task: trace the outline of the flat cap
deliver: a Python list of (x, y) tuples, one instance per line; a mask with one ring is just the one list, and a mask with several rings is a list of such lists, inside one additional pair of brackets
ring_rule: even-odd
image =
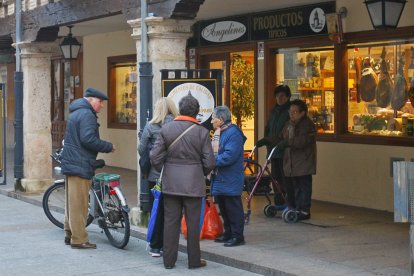
[(98, 98), (103, 100), (107, 100), (109, 99), (104, 93), (93, 88), (87, 88), (87, 90), (85, 92), (84, 97), (93, 97)]

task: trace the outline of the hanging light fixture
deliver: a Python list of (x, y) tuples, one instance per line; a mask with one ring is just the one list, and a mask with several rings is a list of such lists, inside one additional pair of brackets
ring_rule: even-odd
[(71, 25), (66, 27), (70, 28), (69, 29), (69, 34), (65, 37), (60, 45), (60, 47), (65, 59), (69, 59), (72, 60), (77, 58), (80, 51), (81, 45), (78, 40), (74, 37), (73, 36), (71, 30), (73, 26)]
[(366, 6), (374, 29), (395, 29), (398, 25), (402, 12), (407, 1), (405, 0), (365, 0), (364, 3)]

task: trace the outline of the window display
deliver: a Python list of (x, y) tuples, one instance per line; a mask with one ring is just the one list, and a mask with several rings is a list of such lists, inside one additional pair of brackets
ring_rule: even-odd
[(136, 107), (137, 109), (137, 87), (136, 89), (137, 79), (136, 56), (123, 56), (119, 57), (112, 57), (108, 58), (109, 91), (110, 96), (109, 99), (109, 110), (108, 117), (109, 127), (128, 128), (136, 128), (137, 118)]
[(297, 48), (281, 49), (277, 50), (276, 57), (276, 84), (285, 84), (290, 87), (292, 94), (292, 99), (300, 98), (308, 104), (308, 114), (316, 125), (319, 133), (334, 133), (334, 52), (333, 48), (313, 49), (301, 49)]
[(354, 134), (392, 136), (413, 136), (414, 108), (414, 46), (413, 42), (401, 41), (388, 41), (372, 44), (360, 44), (350, 45), (348, 49), (348, 61), (349, 65), (348, 74), (348, 131)]

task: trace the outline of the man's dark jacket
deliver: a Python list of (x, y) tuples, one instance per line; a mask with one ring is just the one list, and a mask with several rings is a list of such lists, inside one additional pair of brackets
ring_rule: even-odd
[[(283, 105), (276, 105), (271, 111), (269, 119), (265, 128), (264, 138), (268, 140), (267, 149), (269, 155), (273, 147), (277, 145), (281, 138), (281, 134), (284, 127), (286, 123), (289, 119), (289, 113), (290, 103), (289, 101)], [(283, 158), (283, 150), (280, 149), (273, 154), (272, 158)]]
[(97, 115), (90, 104), (85, 98), (81, 98), (74, 101), (69, 107), (70, 114), (67, 123), (64, 141), (64, 148), (62, 154), (62, 163), (61, 165), (63, 174), (67, 175), (78, 176), (87, 179), (92, 179), (96, 168), (96, 158), (98, 153), (101, 152), (107, 153), (112, 151), (113, 145), (109, 142), (100, 139), (99, 132), (99, 125), (97, 121)]

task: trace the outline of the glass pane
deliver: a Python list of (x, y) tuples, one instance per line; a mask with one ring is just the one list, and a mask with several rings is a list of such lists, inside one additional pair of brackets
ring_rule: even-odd
[(223, 70), (223, 74), (222, 79), (223, 77), (222, 92), (222, 97), (221, 102), (224, 103), (225, 103), (226, 87), (226, 61), (222, 60), (218, 60), (220, 61), (213, 61), (209, 62), (209, 69), (219, 69)]
[(114, 68), (116, 81), (117, 80), (115, 88), (116, 94), (116, 123), (136, 123), (136, 68), (128, 66), (120, 66)]
[(414, 105), (414, 44), (407, 42), (388, 42), (390, 41), (371, 44), (364, 44), (352, 45), (348, 50), (349, 67), (348, 80), (348, 129), (350, 133), (365, 135), (400, 136), (413, 136)]
[(284, 84), (290, 87), (292, 94), (291, 99), (301, 99), (307, 103), (308, 107), (308, 115), (314, 122), (319, 133), (334, 133), (334, 53), (333, 48), (316, 49), (287, 48), (289, 49), (278, 49), (276, 56), (276, 84)]
[(254, 51), (244, 51), (242, 52), (236, 52), (230, 53), (231, 64), (230, 65), (230, 108), (234, 117), (233, 120), (242, 130), (247, 139), (245, 146), (246, 151), (254, 147), (255, 128), (254, 130), (255, 102), (255, 79), (254, 56)]

